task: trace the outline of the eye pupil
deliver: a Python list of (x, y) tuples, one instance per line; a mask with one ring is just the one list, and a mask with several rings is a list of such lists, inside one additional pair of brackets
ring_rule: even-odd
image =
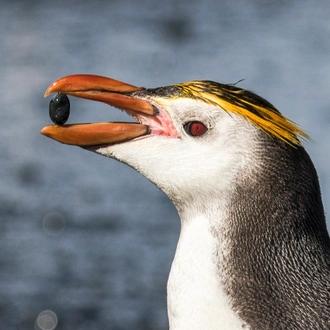
[(196, 121), (193, 121), (186, 123), (184, 126), (185, 131), (190, 135), (195, 137), (197, 136), (201, 136), (206, 133), (207, 129), (207, 128), (202, 122)]

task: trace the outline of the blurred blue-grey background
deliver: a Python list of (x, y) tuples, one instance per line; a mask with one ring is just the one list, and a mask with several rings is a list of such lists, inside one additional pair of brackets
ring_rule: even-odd
[[(306, 130), (314, 140), (305, 144), (319, 173), (326, 212), (330, 210), (330, 92), (330, 2), (326, 0), (317, 1), (297, 0), (154, 1), (150, 0), (110, 1), (1, 1), (0, 34), (0, 157), (0, 329), (53, 329), (56, 321), (39, 316), (42, 311), (57, 316), (57, 329), (168, 329), (166, 310), (166, 281), (179, 232), (179, 219), (176, 211), (165, 195), (143, 177), (127, 166), (75, 147), (61, 145), (39, 134), (41, 127), (50, 124), (48, 109), (49, 99), (44, 99), (43, 94), (48, 85), (59, 77), (75, 73), (90, 73), (108, 76), (139, 86), (154, 87), (196, 79), (207, 79), (229, 84), (245, 79), (239, 86), (256, 92), (274, 104), (279, 110)], [(71, 98), (71, 115), (68, 122), (127, 120), (127, 116), (103, 104)]]

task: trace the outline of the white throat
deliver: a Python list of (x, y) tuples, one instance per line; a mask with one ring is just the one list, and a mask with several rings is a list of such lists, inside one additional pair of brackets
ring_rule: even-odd
[(180, 237), (169, 277), (167, 289), (168, 308), (169, 322), (171, 330), (185, 330), (204, 329), (213, 330), (226, 329), (231, 330), (242, 329), (244, 323), (239, 318), (231, 308), (230, 302), (221, 285), (221, 276), (218, 265), (225, 252), (225, 245), (221, 251), (222, 255), (218, 255), (219, 243), (217, 239), (212, 232), (210, 220), (200, 213), (185, 223), (183, 218)]

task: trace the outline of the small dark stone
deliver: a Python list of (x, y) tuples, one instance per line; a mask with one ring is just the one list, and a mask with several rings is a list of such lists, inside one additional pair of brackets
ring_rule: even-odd
[(66, 94), (58, 93), (51, 100), (49, 104), (49, 115), (52, 121), (57, 125), (63, 125), (68, 120), (70, 113), (70, 103), (68, 98)]

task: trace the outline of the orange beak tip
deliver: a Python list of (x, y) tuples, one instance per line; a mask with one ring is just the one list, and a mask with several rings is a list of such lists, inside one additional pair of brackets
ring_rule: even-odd
[(45, 135), (46, 135), (47, 128), (48, 126), (45, 127), (44, 126), (40, 132), (40, 134)]

